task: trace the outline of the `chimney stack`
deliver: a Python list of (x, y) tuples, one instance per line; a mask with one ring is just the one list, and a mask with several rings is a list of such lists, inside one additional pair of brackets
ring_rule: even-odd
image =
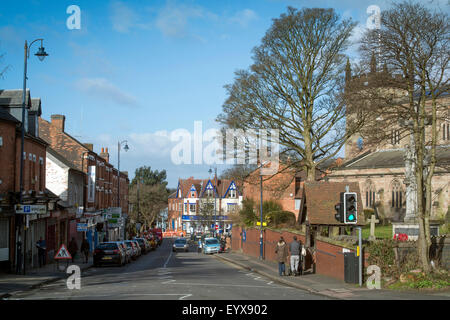
[(105, 151), (105, 148), (102, 148), (101, 150), (100, 157), (101, 157), (106, 160), (106, 162), (110, 163), (109, 162), (109, 156), (108, 149), (107, 147)]
[(51, 125), (56, 128), (58, 132), (64, 132), (65, 124), (65, 116), (63, 115), (51, 115)]

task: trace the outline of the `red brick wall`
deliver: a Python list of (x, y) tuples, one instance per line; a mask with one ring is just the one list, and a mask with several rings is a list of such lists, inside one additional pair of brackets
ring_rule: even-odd
[[(344, 260), (343, 247), (331, 244), (320, 240), (316, 240), (316, 273), (332, 277), (340, 280), (344, 280)], [(241, 242), (241, 235), (242, 229), (234, 226), (232, 236), (232, 250), (240, 252), (253, 257), (259, 257), (260, 253), (260, 246), (259, 241), (260, 233), (259, 229), (251, 228), (246, 230), (246, 242)], [(265, 259), (269, 261), (276, 261), (276, 256), (275, 252), (276, 244), (282, 235), (288, 244), (293, 241), (294, 234), (305, 245), (305, 236), (289, 232), (279, 232), (268, 229), (264, 231), (263, 240), (264, 238), (263, 250)], [(312, 262), (312, 258), (308, 255), (305, 260), (306, 264), (305, 268), (310, 269)], [(367, 266), (367, 253), (365, 256), (365, 266)]]
[[(45, 179), (46, 157), (46, 146), (31, 138), (25, 136), (24, 145), (24, 151), (26, 154), (26, 158), (24, 158), (23, 175), (23, 191), (35, 191), (39, 194), (40, 191), (45, 192)], [(20, 137), (16, 137), (16, 142), (16, 191), (19, 191), (20, 187), (20, 163), (21, 141)], [(43, 163), (41, 166), (39, 159), (43, 158)], [(31, 161), (29, 157), (30, 153), (33, 156)], [(36, 161), (33, 161), (35, 157)]]
[(0, 179), (3, 181), (0, 185), (0, 193), (6, 193), (15, 190), (15, 182), (14, 178), (15, 172), (15, 149), (16, 127), (15, 123), (7, 122), (0, 120), (0, 138), (2, 136), (3, 144), (0, 148)]

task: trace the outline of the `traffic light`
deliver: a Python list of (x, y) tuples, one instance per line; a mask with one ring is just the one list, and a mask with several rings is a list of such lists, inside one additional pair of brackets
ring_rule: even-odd
[(335, 209), (337, 213), (335, 215), (335, 219), (343, 224), (344, 220), (343, 214), (341, 209), (343, 208), (342, 201), (341, 199), (341, 202), (335, 205)]
[(343, 215), (344, 221), (342, 221), (346, 224), (356, 224), (357, 222), (357, 194), (352, 192), (345, 192), (343, 195), (344, 199), (343, 204)]

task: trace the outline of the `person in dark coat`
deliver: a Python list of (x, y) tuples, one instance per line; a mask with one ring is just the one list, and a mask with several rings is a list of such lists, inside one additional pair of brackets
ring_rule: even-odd
[(38, 253), (39, 267), (41, 267), (46, 264), (46, 258), (45, 260), (46, 250), (46, 244), (45, 240), (41, 239), (43, 238), (41, 236), (38, 242), (37, 240), (36, 246), (38, 250)]
[(85, 263), (88, 263), (90, 247), (89, 243), (85, 237), (81, 245), (81, 249), (80, 249), (85, 259)]
[(72, 257), (72, 262), (74, 262), (75, 256), (77, 254), (78, 250), (78, 246), (76, 241), (74, 237), (72, 237), (72, 239), (69, 244), (68, 250)]
[(280, 239), (276, 247), (275, 252), (277, 255), (277, 260), (279, 268), (279, 276), (285, 275), (285, 264), (287, 261), (289, 255), (288, 248), (288, 247), (283, 237), (280, 237)]

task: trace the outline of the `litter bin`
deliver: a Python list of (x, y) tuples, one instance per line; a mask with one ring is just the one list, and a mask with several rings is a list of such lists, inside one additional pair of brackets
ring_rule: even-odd
[(359, 260), (355, 252), (347, 252), (345, 253), (344, 254), (344, 279), (346, 283), (350, 283), (355, 284), (359, 283)]

